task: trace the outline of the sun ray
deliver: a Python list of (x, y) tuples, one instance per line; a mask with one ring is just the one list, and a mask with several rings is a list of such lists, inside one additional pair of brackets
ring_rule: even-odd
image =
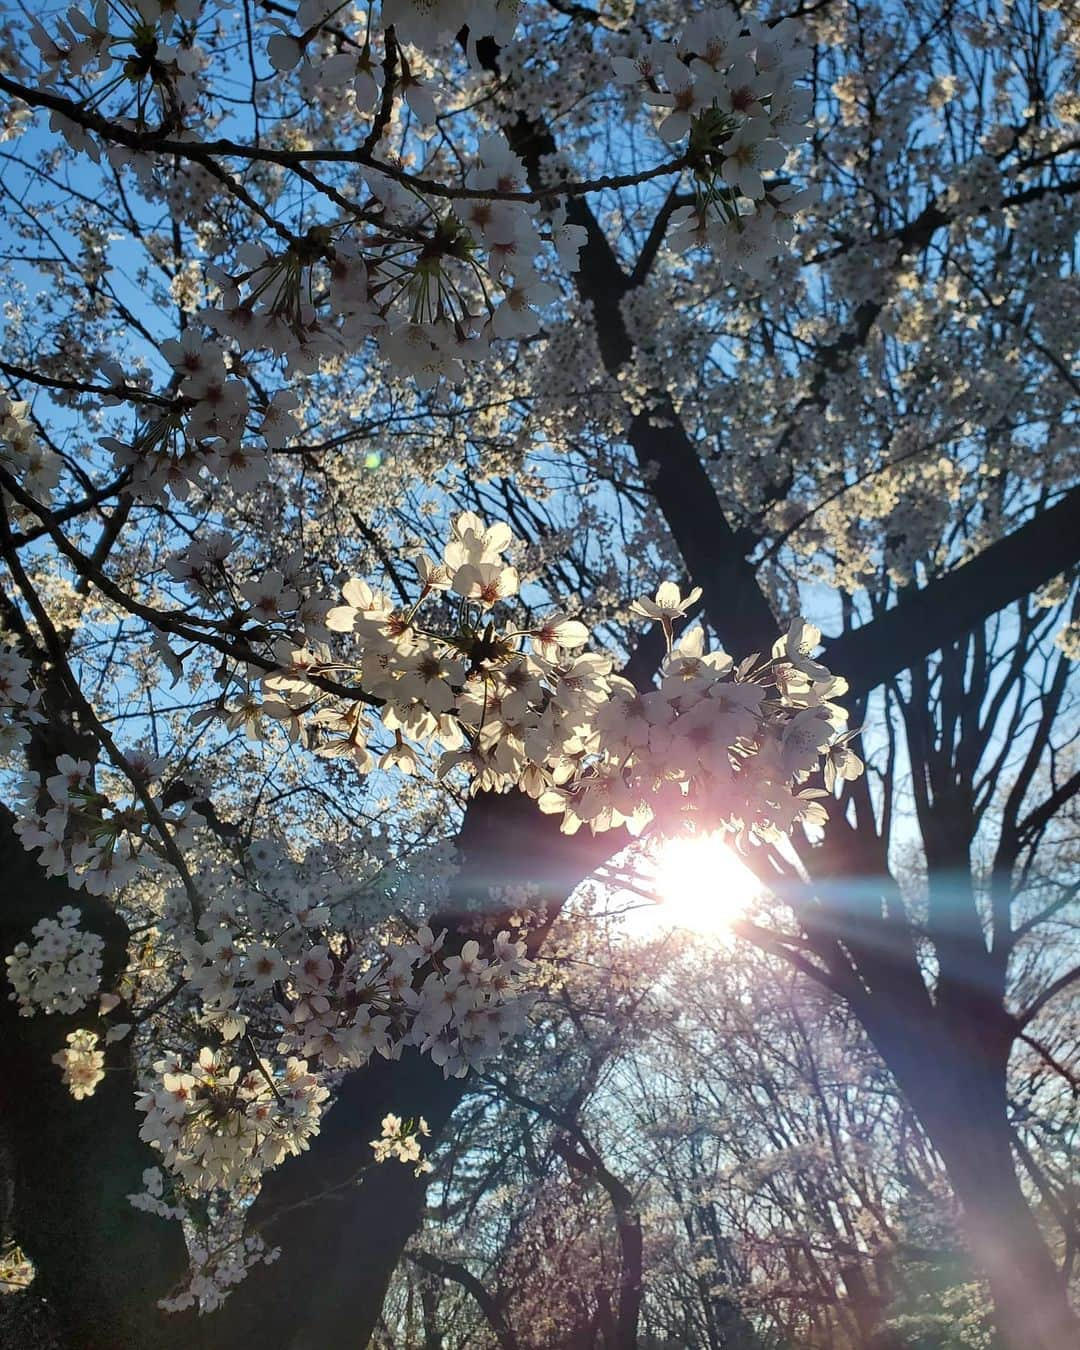
[(655, 892), (659, 904), (646, 914), (651, 925), (682, 928), (705, 934), (721, 934), (730, 931), (731, 921), (745, 913), (762, 886), (721, 833), (706, 835), (671, 839), (658, 846), (651, 863), (651, 875), (647, 874), (647, 887)]

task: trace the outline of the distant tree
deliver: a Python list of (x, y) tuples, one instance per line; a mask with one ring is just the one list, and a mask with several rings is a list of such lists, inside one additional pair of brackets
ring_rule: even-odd
[[(500, 1066), (471, 1091), (448, 1127), (422, 1228), (391, 1289), (386, 1345), (408, 1350), (407, 1294), (429, 1270), (445, 1277), (438, 1315), (448, 1346), (502, 1344), (507, 1329), (520, 1346), (545, 1346), (579, 1319), (574, 1345), (702, 1348), (797, 1346), (807, 1350), (874, 1350), (937, 1333), (956, 1317), (956, 1336), (984, 1335), (992, 1315), (985, 1283), (977, 1281), (958, 1237), (955, 1200), (925, 1138), (857, 1024), (800, 975), (780, 978), (775, 957), (732, 960), (732, 950), (673, 935), (648, 942), (582, 942), (576, 925), (549, 938), (557, 955), (540, 965), (549, 984), (513, 1066)], [(636, 1334), (608, 1316), (622, 1289), (640, 1287)]]

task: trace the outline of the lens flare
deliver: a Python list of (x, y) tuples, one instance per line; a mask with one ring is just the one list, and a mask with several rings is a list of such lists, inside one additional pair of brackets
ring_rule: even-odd
[(677, 927), (705, 933), (722, 933), (745, 911), (762, 886), (720, 833), (669, 840), (659, 847), (654, 861), (651, 885), (660, 902), (654, 913), (655, 924), (666, 927)]

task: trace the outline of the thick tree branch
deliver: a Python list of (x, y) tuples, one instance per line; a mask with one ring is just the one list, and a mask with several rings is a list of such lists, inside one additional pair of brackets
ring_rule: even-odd
[(864, 626), (826, 641), (825, 661), (848, 680), (853, 698), (861, 698), (879, 685), (1071, 567), (1080, 559), (1080, 488), (1072, 488), (1062, 500), (984, 550), (971, 561), (948, 572), (920, 590), (907, 593), (899, 603)]

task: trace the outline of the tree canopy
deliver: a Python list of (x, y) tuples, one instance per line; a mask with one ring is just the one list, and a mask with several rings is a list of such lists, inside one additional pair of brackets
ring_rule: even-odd
[[(976, 1345), (1062, 1350), (1080, 1331), (1069, 1293), (1077, 1251), (1076, 882), (1077, 435), (1075, 194), (1080, 186), (1077, 13), (1047, 0), (739, 5), (383, 0), (378, 4), (108, 0), (3, 18), (0, 75), (4, 304), (0, 380), (0, 846), (4, 863), (4, 1271), (47, 1301), (61, 1344), (82, 1347), (366, 1344), (633, 1347)], [(630, 932), (611, 912), (654, 886), (675, 845), (703, 860), (679, 884), (726, 923), (721, 947)]]

